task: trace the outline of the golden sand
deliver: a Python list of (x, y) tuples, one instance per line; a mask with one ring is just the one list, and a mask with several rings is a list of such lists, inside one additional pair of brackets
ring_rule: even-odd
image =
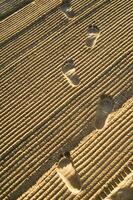
[[(131, 15), (132, 9), (132, 1), (128, 0), (119, 0), (115, 1), (103, 0), (96, 1), (92, 0), (88, 0), (80, 1), (76, 0), (71, 2), (72, 9), (75, 14), (74, 18), (67, 17), (62, 11), (60, 7), (60, 1), (51, 1), (45, 4), (33, 2), (2, 21), (0, 24), (1, 28), (1, 72), (0, 70), (1, 81), (0, 86), (2, 94), (1, 102), (2, 112), (1, 118), (2, 126), (2, 131), (0, 135), (0, 154), (1, 158), (0, 173), (0, 199), (47, 200), (103, 200), (133, 171), (132, 142), (133, 137), (132, 133), (133, 87), (132, 83), (133, 77), (132, 48), (132, 33), (131, 29), (132, 21)], [(83, 187), (81, 192), (76, 196), (71, 193), (56, 172), (55, 164), (59, 161), (60, 148), (70, 151), (76, 170), (80, 177)], [(99, 97), (103, 94), (108, 94), (114, 99), (114, 110), (110, 113), (107, 125), (101, 130), (96, 130), (95, 125), (95, 118)], [(80, 81), (77, 87), (73, 87), (64, 76), (61, 66), (72, 58), (76, 67), (76, 74)], [(97, 26), (100, 31), (100, 35), (97, 40), (93, 48), (88, 48), (86, 44), (88, 37), (88, 27), (93, 24)]]

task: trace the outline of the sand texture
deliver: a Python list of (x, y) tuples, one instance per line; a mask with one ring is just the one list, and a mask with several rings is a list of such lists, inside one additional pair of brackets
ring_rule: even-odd
[[(45, 1), (47, 2), (32, 2), (6, 18), (0, 22), (1, 42), (0, 89), (1, 87), (1, 120), (0, 147), (0, 199), (5, 200), (9, 199), (16, 200), (99, 200), (107, 198), (119, 185), (126, 177), (131, 175), (133, 168), (133, 87), (132, 30), (132, 20), (131, 16), (132, 8), (132, 1), (128, 0), (119, 0), (115, 1), (103, 0), (82, 0), (74, 0), (70, 2), (74, 13), (74, 18), (68, 18), (60, 8), (60, 1), (56, 0)], [(74, 196), (59, 177), (56, 171), (56, 164), (60, 158), (60, 154), (62, 147), (64, 151), (70, 151), (73, 162), (82, 184), (82, 191)], [(109, 114), (108, 123), (103, 128), (99, 130), (95, 128), (95, 119), (100, 96), (104, 94), (110, 95), (113, 99), (114, 103), (113, 111)], [(91, 25), (95, 25), (101, 32), (93, 48), (88, 48), (86, 44), (88, 37), (88, 29)], [(73, 60), (76, 71), (71, 70), (71, 74), (64, 72), (62, 67), (69, 60)], [(68, 79), (72, 77), (75, 72), (78, 80), (74, 87)]]

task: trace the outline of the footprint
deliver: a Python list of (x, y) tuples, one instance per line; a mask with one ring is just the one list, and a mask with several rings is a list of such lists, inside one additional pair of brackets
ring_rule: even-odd
[(78, 86), (80, 82), (78, 75), (77, 76), (75, 66), (73, 60), (68, 60), (64, 65), (62, 68), (62, 71), (64, 75), (67, 79), (70, 84), (74, 87)]
[(67, 158), (64, 154), (63, 156), (59, 161), (57, 165), (57, 168), (56, 169), (58, 174), (63, 181), (71, 192), (76, 195), (77, 194), (81, 191), (81, 184), (79, 176), (76, 170), (75, 169), (75, 168), (72, 161), (68, 156)]
[(114, 102), (112, 98), (113, 97), (108, 96), (110, 95), (105, 95), (105, 94), (101, 96), (100, 99), (100, 100), (96, 113), (95, 125), (96, 129), (101, 129), (105, 127), (107, 123), (109, 115), (113, 110), (114, 106)]
[(64, 13), (67, 18), (74, 18), (75, 14), (73, 10), (72, 9), (71, 5), (70, 0), (62, 0), (62, 3), (60, 7), (61, 11)]
[(133, 200), (133, 188), (128, 187), (130, 188), (126, 187), (124, 188), (122, 188), (117, 191), (112, 197), (111, 199), (114, 200)]
[(89, 35), (86, 41), (86, 43), (87, 47), (92, 48), (94, 48), (95, 44), (96, 44), (97, 40), (98, 39), (100, 35), (100, 31), (98, 27), (94, 25), (90, 25), (88, 29), (88, 33)]

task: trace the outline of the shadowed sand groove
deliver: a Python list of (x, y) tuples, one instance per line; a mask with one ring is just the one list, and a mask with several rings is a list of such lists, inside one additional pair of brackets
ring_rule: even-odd
[[(118, 112), (115, 116), (116, 117), (112, 123), (111, 127), (101, 134), (95, 134), (95, 131), (91, 136), (87, 136), (85, 140), (81, 142), (79, 146), (73, 151), (72, 156), (74, 159), (75, 166), (77, 170), (80, 175), (84, 187), (80, 197), (78, 198), (83, 198), (87, 191), (90, 193), (90, 197), (96, 197), (96, 190), (93, 195), (94, 190), (90, 191), (95, 185), (102, 190), (102, 185), (105, 182), (111, 183), (111, 181), (116, 179), (116, 177), (120, 177), (120, 181), (124, 179), (121, 179), (121, 172), (124, 171), (126, 176), (127, 174), (131, 173), (132, 165), (129, 164), (129, 171), (123, 167), (128, 165), (128, 158), (131, 162), (131, 157), (129, 153), (131, 149), (130, 138), (127, 137), (128, 131), (124, 133), (125, 126), (120, 131), (118, 123), (119, 122), (113, 123), (119, 119), (123, 116), (124, 121), (121, 124), (122, 127), (124, 123), (125, 125), (125, 120), (130, 120), (125, 116), (129, 116), (128, 107), (128, 101), (126, 105), (125, 103), (125, 108)], [(42, 177), (41, 181), (38, 185), (38, 187), (34, 186), (36, 192), (33, 194), (27, 191), (27, 195), (25, 193), (25, 197), (28, 195), (31, 199), (37, 198), (42, 199), (47, 195), (47, 199), (51, 199), (55, 197), (59, 198), (62, 194), (64, 198), (67, 197), (71, 199), (75, 198), (65, 189), (61, 183), (59, 184), (56, 174), (56, 170), (51, 175), (50, 170), (47, 176)], [(129, 141), (124, 144), (124, 143), (126, 137)], [(50, 188), (48, 182), (50, 179), (51, 181)], [(60, 189), (58, 190), (56, 186), (60, 186)], [(126, 127), (131, 127), (128, 123)], [(105, 151), (105, 146), (108, 148)], [(45, 189), (46, 187), (46, 193), (44, 194)], [(111, 133), (108, 136), (107, 133)], [(128, 144), (130, 147), (128, 150)], [(123, 161), (126, 163), (123, 165)], [(126, 106), (127, 108), (126, 111), (125, 110)], [(88, 187), (84, 190), (86, 186)], [(123, 131), (123, 134), (120, 132)], [(115, 127), (114, 129), (113, 131), (113, 127)], [(19, 198), (22, 199), (24, 198)]]
[[(72, 31), (69, 32), (72, 34)], [(88, 27), (88, 23), (87, 21), (87, 25)], [(20, 53), (19, 51), (19, 55), (20, 57)], [(63, 40), (62, 43), (63, 45)], [(124, 6), (124, 8), (125, 8), (125, 7)], [(120, 11), (121, 13), (121, 10)], [(123, 11), (124, 13), (124, 10)], [(118, 16), (118, 15), (117, 14), (117, 16)], [(84, 24), (83, 23), (83, 25), (84, 25)], [(116, 28), (116, 27), (115, 26), (115, 28)], [(75, 30), (75, 29), (74, 28), (74, 30)], [(35, 35), (36, 35), (36, 34), (35, 33)], [(30, 36), (30, 38), (31, 38), (31, 37)], [(64, 37), (63, 36), (63, 38), (64, 38)], [(46, 41), (46, 40), (45, 39), (45, 41)], [(76, 39), (76, 41), (77, 41), (77, 40)], [(60, 40), (60, 42), (61, 42), (61, 41)], [(57, 42), (56, 43), (57, 45)], [(53, 45), (52, 46), (53, 48)], [(18, 51), (17, 52), (18, 54)], [(14, 51), (14, 53), (15, 53), (15, 52)], [(40, 55), (40, 54), (39, 53), (39, 55)], [(16, 56), (15, 57), (16, 59)]]
[[(1, 25), (9, 28), (3, 29), (2, 36), (3, 40), (1, 53), (2, 57), (1, 76), (0, 88), (2, 93), (1, 97), (2, 111), (1, 119), (2, 129), (0, 136), (0, 159), (1, 164), (0, 169), (0, 198), (5, 199), (12, 199), (49, 200), (62, 199), (79, 200), (83, 199), (88, 200), (94, 200), (104, 199), (106, 195), (105, 189), (109, 193), (128, 175), (130, 175), (132, 168), (132, 126), (133, 122), (132, 117), (132, 112), (133, 104), (132, 99), (133, 95), (132, 46), (131, 42), (132, 36), (130, 27), (132, 23), (131, 15), (132, 7), (130, 0), (107, 1), (105, 0), (94, 1), (96, 0), (71, 1), (71, 7), (75, 14), (74, 18), (71, 21), (60, 9), (61, 1), (52, 0), (45, 4), (40, 3), (41, 7), (34, 3), (3, 21)], [(75, 197), (67, 188), (56, 172), (56, 168), (55, 164), (60, 160), (59, 154), (62, 147), (65, 151), (70, 151), (75, 168), (80, 177), (82, 185), (82, 190)], [(87, 29), (90, 24), (97, 26), (100, 36), (96, 43), (96, 48), (87, 48), (85, 42), (89, 35)], [(104, 109), (98, 107), (98, 99), (104, 94), (111, 96), (114, 102), (108, 107), (108, 103), (103, 105)], [(99, 125), (99, 113), (103, 115), (100, 125), (100, 130), (96, 129), (95, 117), (97, 117)], [(16, 18), (19, 20), (20, 26), (15, 29), (13, 23)], [(72, 81), (74, 76), (78, 77), (76, 84)], [(74, 61), (69, 66), (68, 62), (70, 58)], [(29, 13), (29, 20), (27, 20), (26, 13)], [(105, 123), (108, 117), (108, 124)], [(70, 168), (73, 168), (70, 161)]]
[[(60, 11), (56, 8), (52, 11), (54, 12), (51, 11), (45, 15), (47, 17), (43, 16), (28, 27), (23, 31), (19, 33), (15, 36), (4, 43), (3, 46), (4, 48), (2, 52), (4, 55), (3, 59), (5, 60), (5, 55), (7, 51), (8, 47), (10, 50), (11, 46), (11, 45), (16, 46), (17, 43), (17, 49), (18, 47), (21, 51), (21, 48), (23, 48), (23, 52), (22, 50), (23, 54), (25, 49), (26, 53), (27, 51), (35, 46), (35, 44), (40, 43), (41, 43), (41, 41), (46, 42), (48, 41), (48, 37), (50, 34), (50, 39), (58, 35), (57, 30), (63, 31), (61, 30), (63, 29), (64, 31), (67, 27), (71, 27), (72, 23), (71, 23), (66, 20), (61, 20), (61, 15)], [(26, 35), (22, 36), (24, 37), (24, 41), (21, 40), (21, 36), (23, 32), (25, 33), (26, 31)], [(57, 24), (54, 23), (55, 16), (58, 19), (59, 23)], [(10, 53), (18, 54), (20, 57), (20, 51), (14, 52), (11, 51)], [(97, 3), (94, 8), (94, 9), (98, 7), (99, 3), (98, 2), (98, 6)], [(17, 39), (19, 39), (14, 43), (14, 37)], [(51, 26), (51, 20), (53, 24), (53, 29)], [(27, 47), (27, 43), (30, 43), (29, 47)], [(81, 16), (84, 16), (85, 13), (83, 12)], [(34, 27), (35, 25), (36, 29), (34, 31)], [(46, 28), (50, 26), (50, 29)], [(24, 49), (24, 43), (26, 47)], [(5, 48), (5, 46), (6, 42), (7, 44)], [(35, 32), (35, 35), (32, 33)], [(72, 34), (72, 32), (68, 33), (71, 34)], [(77, 17), (80, 18), (80, 16)], [(39, 35), (41, 36), (40, 38), (39, 36)], [(8, 53), (7, 56), (9, 56)], [(44, 21), (45, 23), (42, 22)], [(37, 25), (38, 23), (38, 27)], [(38, 36), (37, 38), (37, 34)], [(19, 37), (20, 35), (20, 39)], [(47, 41), (46, 39), (47, 37)], [(10, 41), (10, 43), (8, 42)], [(19, 45), (18, 43), (19, 41)], [(26, 45), (25, 43), (26, 41)], [(91, 13), (90, 14), (91, 16)], [(9, 46), (8, 44), (9, 43)], [(10, 57), (11, 59), (11, 56)]]
[[(112, 75), (112, 77), (115, 75), (116, 71), (115, 69)], [(122, 63), (120, 63), (120, 64), (124, 71), (123, 64), (124, 66), (124, 61), (122, 66)], [(119, 70), (119, 69), (116, 64), (113, 66), (116, 66), (116, 69)], [(77, 96), (81, 94), (83, 92), (80, 92)], [(102, 76), (104, 80), (104, 77), (102, 73), (101, 78)], [(128, 67), (129, 71), (130, 73), (130, 67)], [(105, 76), (106, 74), (108, 72), (105, 72)], [(106, 78), (105, 81), (106, 83)], [(94, 87), (96, 86), (95, 84)], [(110, 70), (109, 69), (109, 71), (110, 71)], [(125, 72), (126, 74), (126, 71)], [(123, 75), (123, 72), (122, 73)], [(129, 82), (129, 79), (128, 80)], [(99, 86), (100, 88), (100, 85)], [(101, 89), (102, 89), (102, 88), (101, 87)], [(63, 107), (64, 107), (64, 106), (63, 105)], [(72, 109), (73, 109), (73, 108), (72, 107)], [(28, 136), (29, 138), (29, 135)]]
[[(1, 26), (2, 26), (6, 27), (2, 29), (1, 32), (1, 36), (0, 40), (2, 41), (8, 39), (13, 35), (23, 29), (23, 27), (30, 25), (31, 23), (39, 17), (43, 15), (45, 13), (49, 11), (55, 7), (60, 4), (60, 0), (48, 0), (50, 1), (45, 1), (45, 4), (39, 4), (39, 5), (33, 1), (23, 8), (18, 12), (13, 13), (13, 15), (11, 15), (7, 18), (1, 22)], [(38, 8), (39, 6), (39, 10)]]
[(34, 0), (17, 0), (19, 1), (12, 0), (8, 1), (4, 0), (1, 0), (0, 3), (0, 20), (2, 20), (6, 18), (15, 12), (19, 10), (25, 6), (33, 1)]

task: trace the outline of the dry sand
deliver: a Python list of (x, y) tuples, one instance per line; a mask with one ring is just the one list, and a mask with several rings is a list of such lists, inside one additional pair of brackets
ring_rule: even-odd
[[(119, 0), (115, 1), (101, 0), (97, 1), (89, 0), (80, 1), (76, 0), (71, 2), (75, 17), (71, 19), (67, 18), (61, 10), (59, 5), (60, 1), (51, 1), (44, 4), (40, 4), (32, 3), (5, 19), (0, 24), (1, 28), (1, 68), (0, 75), (1, 81), (0, 86), (2, 94), (1, 102), (2, 112), (1, 120), (2, 124), (2, 130), (0, 136), (0, 197), (2, 200), (6, 199), (41, 200), (71, 200), (75, 199), (84, 200), (101, 200), (106, 198), (133, 170), (133, 142), (133, 135), (132, 128), (133, 120), (132, 116), (133, 104), (133, 87), (132, 83), (133, 77), (132, 46), (132, 33), (131, 28), (132, 20), (131, 16), (132, 4), (131, 0)], [(59, 161), (60, 148), (71, 152), (72, 158), (77, 171), (81, 179), (83, 187), (81, 193), (75, 196), (67, 188), (56, 172), (55, 164)], [(99, 98), (103, 93), (111, 95), (114, 101), (114, 111), (110, 114), (107, 126), (99, 131), (95, 129), (95, 116)], [(66, 61), (72, 59), (76, 65), (76, 72), (80, 80), (78, 87), (72, 87), (64, 77), (62, 67)], [(100, 35), (93, 49), (89, 49), (86, 45), (86, 41), (88, 37), (88, 28), (91, 24), (95, 24), (100, 29)]]

